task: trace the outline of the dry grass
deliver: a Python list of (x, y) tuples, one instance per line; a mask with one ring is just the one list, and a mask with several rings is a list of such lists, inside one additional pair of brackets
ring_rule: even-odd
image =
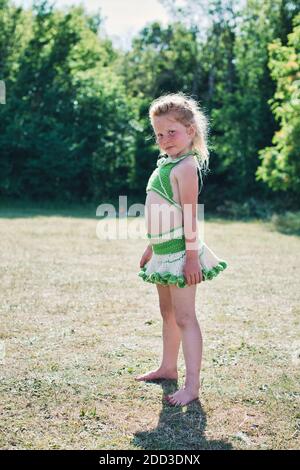
[[(23, 216), (18, 212), (6, 212), (0, 221), (2, 247), (1, 254), (1, 326), (0, 339), (6, 354), (1, 365), (1, 448), (14, 449), (288, 449), (299, 448), (299, 350), (299, 277), (300, 266), (296, 256), (300, 248), (299, 238), (278, 233), (264, 222), (225, 222), (215, 219), (205, 224), (205, 242), (221, 257), (228, 261), (229, 268), (217, 278), (199, 285), (197, 291), (197, 313), (204, 337), (201, 400), (183, 408), (172, 408), (162, 402), (162, 394), (176, 389), (173, 382), (150, 383), (136, 382), (133, 377), (160, 364), (162, 348), (161, 322), (155, 286), (143, 282), (137, 275), (140, 256), (145, 246), (145, 240), (99, 240), (96, 236), (97, 218), (32, 215), (28, 211)], [(178, 387), (184, 382), (184, 362), (181, 350), (179, 365), (180, 377)]]

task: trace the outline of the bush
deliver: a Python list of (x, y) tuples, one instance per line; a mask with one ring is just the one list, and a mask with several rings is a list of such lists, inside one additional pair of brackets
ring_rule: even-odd
[(261, 201), (254, 198), (250, 198), (242, 203), (231, 200), (225, 200), (222, 205), (217, 206), (216, 211), (219, 215), (232, 219), (237, 219), (260, 218), (267, 219), (271, 218), (272, 214), (272, 206), (269, 202), (265, 201)]
[(277, 230), (283, 233), (288, 234), (300, 235), (300, 211), (297, 212), (293, 212), (289, 211), (284, 214), (273, 214), (271, 221), (274, 227)]

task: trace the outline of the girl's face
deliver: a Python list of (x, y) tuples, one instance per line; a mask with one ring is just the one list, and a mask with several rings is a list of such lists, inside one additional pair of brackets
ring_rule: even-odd
[(178, 156), (190, 150), (192, 144), (192, 140), (195, 134), (193, 126), (187, 127), (175, 120), (171, 114), (161, 116), (155, 116), (153, 119), (153, 125), (156, 137), (156, 141), (160, 148), (160, 150), (167, 154), (176, 158)]

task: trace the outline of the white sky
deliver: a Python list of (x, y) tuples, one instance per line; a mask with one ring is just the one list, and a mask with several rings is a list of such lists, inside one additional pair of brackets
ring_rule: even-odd
[[(83, 4), (86, 10), (90, 12), (95, 12), (100, 9), (104, 18), (104, 29), (108, 36), (112, 38), (116, 46), (128, 48), (132, 37), (148, 23), (157, 20), (164, 25), (168, 24), (169, 18), (166, 9), (160, 4), (159, 0), (50, 0), (49, 4), (54, 2), (56, 7), (62, 7), (66, 5)], [(32, 5), (32, 0), (13, 0), (13, 3), (25, 7)]]

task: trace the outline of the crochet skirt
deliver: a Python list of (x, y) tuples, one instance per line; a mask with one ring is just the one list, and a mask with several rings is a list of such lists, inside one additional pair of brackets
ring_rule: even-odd
[[(138, 274), (144, 281), (162, 285), (175, 285), (181, 288), (189, 286), (183, 273), (186, 256), (185, 243), (184, 237), (180, 237), (164, 242), (152, 244), (153, 253), (151, 258), (141, 269)], [(199, 240), (199, 260), (202, 272), (202, 280), (211, 280), (215, 277), (228, 266), (227, 262), (217, 257), (215, 253), (203, 242)]]

